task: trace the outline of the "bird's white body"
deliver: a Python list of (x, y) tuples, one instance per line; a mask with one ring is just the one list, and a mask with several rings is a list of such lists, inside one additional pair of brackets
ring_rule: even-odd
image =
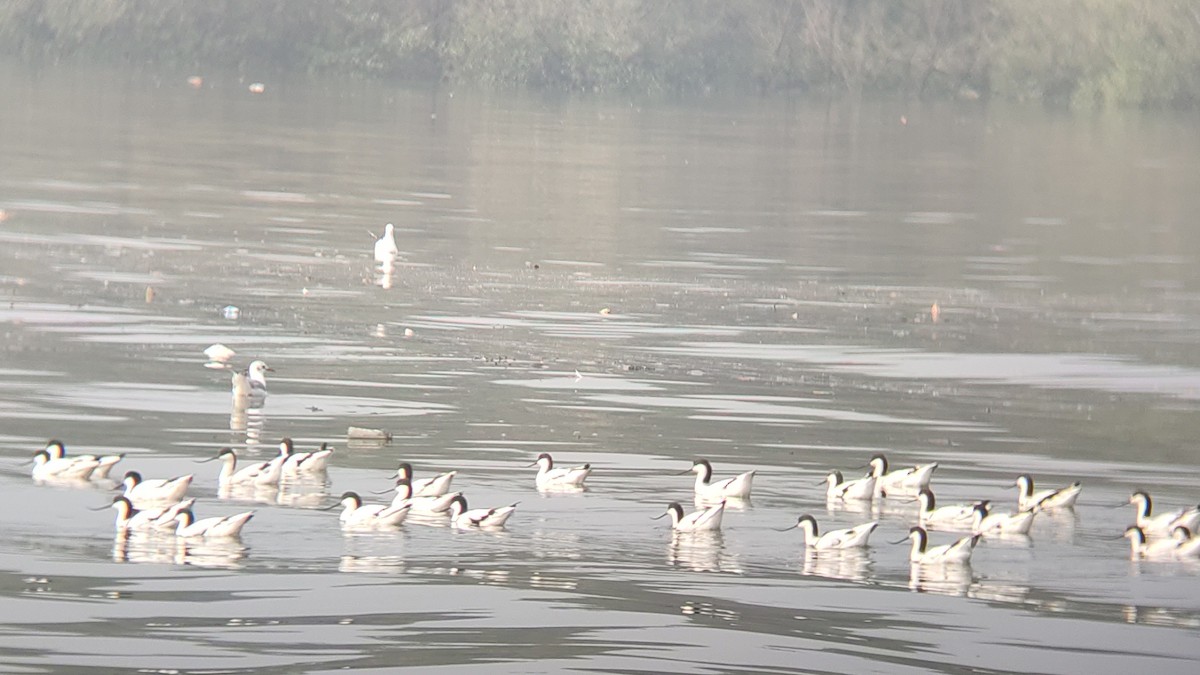
[(222, 468), (218, 477), (218, 485), (223, 488), (254, 486), (278, 486), (281, 480), (286, 456), (281, 455), (267, 462), (256, 462), (245, 465), (239, 470), (237, 464), (237, 456), (231, 448), (223, 448), (218, 454), (216, 458), (222, 461)]
[(707, 460), (701, 459), (695, 461), (690, 471), (696, 473), (694, 491), (697, 498), (705, 500), (716, 500), (728, 498), (743, 499), (749, 498), (752, 487), (755, 471), (746, 472), (730, 478), (712, 482), (713, 469)]
[(96, 458), (88, 456), (53, 458), (43, 449), (35, 454), (33, 460), (34, 464), (31, 475), (35, 480), (44, 481), (88, 481), (100, 462)]
[(1027, 535), (1034, 520), (1037, 510), (1018, 511), (1017, 513), (997, 512), (991, 512), (987, 504), (977, 504), (974, 508), (974, 517), (972, 530), (975, 534), (990, 535)]
[[(923, 489), (918, 495), (918, 500), (920, 504), (918, 515), (919, 524), (924, 528), (935, 527), (957, 529), (970, 529), (975, 519), (975, 510), (977, 503), (948, 505), (937, 507), (933, 492), (928, 489)], [(987, 501), (979, 503), (987, 505)]]
[(349, 492), (344, 494), (340, 503), (344, 508), (339, 518), (342, 528), (346, 530), (374, 530), (395, 528), (402, 524), (408, 514), (410, 508), (406, 503), (398, 506), (379, 504), (364, 504), (361, 499), (356, 493)]
[(107, 479), (113, 466), (124, 458), (121, 454), (100, 456), (92, 455), (78, 455), (67, 458), (65, 447), (62, 442), (55, 440), (50, 440), (44, 449), (52, 459), (69, 459), (79, 462), (89, 462), (94, 460), (98, 465), (86, 476), (90, 480), (102, 480)]
[(1056, 489), (1035, 490), (1032, 477), (1027, 474), (1022, 474), (1015, 480), (1018, 488), (1018, 509), (1024, 511), (1036, 507), (1041, 510), (1070, 509), (1074, 506), (1082, 490), (1082, 485), (1079, 481), (1065, 487)]
[(544, 489), (558, 487), (581, 487), (592, 470), (590, 464), (573, 467), (554, 467), (553, 458), (547, 453), (541, 453), (535, 463), (539, 468), (535, 481), (537, 488)]
[(186, 509), (179, 512), (174, 518), (178, 522), (176, 533), (179, 537), (190, 538), (202, 537), (207, 538), (222, 538), (239, 536), (244, 526), (254, 515), (253, 510), (223, 517), (212, 517), (196, 520), (192, 511)]
[(428, 515), (445, 514), (449, 512), (452, 504), (456, 498), (463, 494), (459, 492), (449, 493), (438, 496), (413, 496), (411, 485), (408, 481), (398, 481), (395, 489), (396, 493), (391, 504), (392, 507), (398, 507), (405, 504), (409, 506), (411, 513)]
[(320, 476), (326, 474), (328, 463), (334, 451), (322, 443), (321, 449), (310, 452), (296, 452), (291, 438), (284, 438), (280, 443), (280, 455), (283, 459), (281, 470), (283, 478), (294, 478), (306, 476)]
[(1141, 527), (1135, 525), (1125, 529), (1124, 536), (1130, 539), (1131, 545), (1131, 552), (1130, 556), (1132, 560), (1176, 560), (1180, 542), (1176, 538), (1172, 537), (1161, 538), (1153, 541), (1148, 541), (1145, 533)]
[(928, 533), (922, 527), (912, 527), (910, 531), (909, 537), (912, 542), (909, 559), (911, 563), (928, 564), (961, 564), (969, 562), (974, 549), (980, 539), (980, 535), (973, 535), (961, 538), (950, 544), (928, 547)]
[(414, 478), (412, 467), (408, 462), (402, 462), (396, 472), (396, 477), (398, 481), (406, 480), (410, 482), (414, 497), (434, 497), (446, 495), (457, 472), (453, 471), (438, 474), (430, 478), (418, 480)]
[(388, 222), (385, 227), (385, 233), (374, 243), (374, 257), (375, 261), (386, 264), (392, 263), (395, 259), (399, 252), (398, 247), (394, 238), (394, 224)]
[(497, 529), (503, 527), (516, 510), (516, 503), (507, 506), (484, 509), (469, 509), (465, 497), (459, 495), (452, 500), (449, 511), (452, 524), (459, 529), (479, 528), (484, 529)]
[(681, 505), (677, 503), (671, 503), (668, 507), (665, 515), (670, 515), (673, 530), (680, 532), (692, 532), (715, 531), (720, 529), (725, 507), (725, 501), (720, 503), (697, 511), (685, 514)]
[(115, 528), (118, 533), (129, 532), (146, 532), (175, 529), (176, 525), (175, 518), (178, 513), (191, 508), (195, 500), (191, 499), (184, 500), (168, 506), (138, 510), (133, 505), (125, 496), (117, 496), (112, 503), (112, 508), (117, 510)]
[(1176, 541), (1175, 556), (1182, 560), (1194, 560), (1200, 558), (1200, 536), (1196, 536), (1186, 527), (1180, 526), (1172, 529), (1172, 538)]
[(845, 480), (840, 471), (834, 470), (829, 473), (826, 478), (827, 487), (826, 494), (827, 500), (869, 500), (874, 497), (876, 488), (876, 479), (872, 474), (859, 479)]
[(125, 474), (122, 483), (124, 487), (123, 495), (130, 500), (135, 507), (141, 508), (139, 504), (148, 503), (174, 503), (183, 499), (193, 479), (192, 474), (166, 479), (143, 479), (137, 471), (130, 471)]
[(1168, 535), (1175, 527), (1185, 527), (1190, 531), (1196, 531), (1200, 523), (1200, 507), (1194, 507), (1156, 514), (1153, 514), (1153, 504), (1148, 493), (1140, 490), (1131, 495), (1129, 502), (1137, 507), (1136, 524), (1147, 537)]
[(852, 528), (830, 531), (820, 535), (816, 521), (812, 516), (802, 515), (794, 527), (801, 529), (804, 534), (806, 548), (820, 550), (852, 549), (866, 547), (871, 534), (878, 525), (878, 521), (871, 521), (856, 526)]
[(879, 454), (872, 457), (870, 464), (875, 482), (875, 494), (880, 497), (911, 495), (929, 487), (934, 472), (938, 466), (937, 462), (889, 471), (886, 456)]
[(232, 393), (235, 400), (243, 403), (247, 400), (260, 400), (265, 398), (267, 394), (267, 385), (265, 373), (272, 371), (262, 360), (256, 360), (251, 363), (245, 372), (233, 372), (232, 377)]

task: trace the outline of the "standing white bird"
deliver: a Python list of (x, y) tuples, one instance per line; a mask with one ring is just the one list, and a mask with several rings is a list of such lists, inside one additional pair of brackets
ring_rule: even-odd
[(990, 501), (954, 504), (937, 507), (934, 495), (930, 489), (926, 488), (921, 490), (918, 495), (919, 506), (919, 525), (926, 528), (935, 527), (957, 529), (970, 529), (976, 515), (976, 506), (980, 504), (986, 506), (990, 505)]
[(254, 515), (253, 510), (223, 517), (212, 517), (196, 520), (193, 512), (185, 508), (174, 517), (178, 524), (176, 531), (177, 536), (185, 538), (203, 537), (208, 538), (229, 538), (239, 536), (243, 527)]
[(147, 502), (177, 502), (183, 499), (193, 479), (191, 474), (165, 479), (144, 479), (138, 471), (128, 471), (124, 476), (122, 483), (124, 487), (123, 495), (130, 500), (135, 507)]
[(683, 532), (715, 531), (720, 529), (726, 503), (723, 499), (720, 503), (700, 510), (685, 514), (681, 505), (675, 501), (668, 505), (666, 512), (652, 519), (657, 519), (670, 515), (673, 530)]
[[(964, 537), (950, 544), (928, 547), (928, 532), (920, 526), (915, 526), (910, 529), (907, 540), (911, 540), (912, 544), (909, 557), (910, 562), (925, 564), (943, 564), (947, 563), (956, 564), (968, 563), (981, 535), (973, 535)], [(901, 540), (894, 543), (902, 543), (906, 540)]]
[(99, 465), (99, 461), (93, 457), (52, 458), (46, 450), (41, 450), (33, 455), (33, 461), (32, 477), (38, 481), (87, 481), (93, 472)]
[(707, 459), (697, 459), (688, 471), (681, 472), (681, 474), (692, 473), (697, 474), (694, 489), (696, 497), (705, 500), (715, 500), (729, 498), (748, 499), (752, 488), (755, 471), (746, 472), (730, 478), (712, 482), (713, 468)]
[(584, 482), (592, 470), (590, 464), (573, 467), (555, 468), (553, 460), (549, 453), (541, 453), (533, 463), (528, 466), (539, 466), (535, 482), (539, 489), (559, 487), (582, 487)]
[(1133, 493), (1129, 499), (1129, 503), (1135, 505), (1136, 511), (1136, 524), (1146, 536), (1160, 536), (1169, 534), (1174, 528), (1180, 526), (1187, 527), (1189, 531), (1195, 531), (1200, 524), (1200, 507), (1192, 507), (1153, 515), (1153, 505), (1150, 495), (1145, 491), (1140, 490)]
[[(123, 459), (123, 454), (101, 456), (91, 455), (76, 455), (70, 458), (77, 461), (96, 461), (97, 465), (87, 477), (91, 480), (103, 480), (109, 478), (109, 473), (114, 465)], [(57, 440), (49, 440), (44, 449), (49, 455), (51, 459), (66, 459), (66, 450), (64, 444)]]
[(397, 470), (396, 475), (397, 480), (406, 480), (410, 481), (414, 497), (441, 496), (447, 493), (454, 478), (457, 474), (457, 470), (438, 474), (428, 479), (414, 479), (413, 468), (409, 462), (401, 462)]
[(387, 529), (398, 527), (404, 520), (408, 514), (410, 507), (407, 503), (397, 506), (381, 504), (364, 504), (360, 496), (354, 492), (344, 492), (339, 503), (328, 508), (335, 508), (339, 505), (344, 508), (339, 518), (343, 529), (352, 530), (370, 530)]
[(804, 534), (806, 548), (818, 550), (853, 549), (867, 546), (869, 537), (878, 525), (878, 521), (871, 521), (856, 526), (852, 528), (829, 531), (822, 535), (819, 533), (817, 521), (810, 515), (805, 514), (800, 516), (796, 524), (782, 531), (800, 528)]
[(232, 394), (236, 404), (244, 404), (248, 401), (257, 402), (264, 400), (267, 394), (267, 385), (265, 373), (275, 371), (260, 360), (256, 360), (251, 363), (245, 372), (233, 372), (232, 377)]
[(385, 233), (374, 243), (374, 257), (375, 261), (387, 264), (393, 262), (399, 251), (394, 238), (394, 225), (388, 222), (385, 227)]
[(870, 500), (874, 497), (876, 480), (874, 476), (870, 474), (862, 478), (850, 480), (845, 480), (841, 472), (837, 470), (832, 470), (823, 482), (827, 484), (826, 496), (828, 500)]
[(1037, 507), (1042, 510), (1069, 509), (1074, 506), (1082, 490), (1082, 484), (1078, 481), (1066, 487), (1055, 489), (1048, 489), (1035, 491), (1032, 477), (1027, 474), (1022, 474), (1017, 477), (1015, 484), (1018, 489), (1018, 509), (1023, 511)]
[(478, 528), (483, 529), (501, 529), (516, 510), (517, 502), (507, 506), (484, 509), (469, 509), (465, 497), (458, 495), (452, 501), (450, 507), (451, 522), (456, 527), (460, 529)]
[(1132, 560), (1170, 560), (1175, 559), (1180, 543), (1175, 537), (1162, 538), (1148, 544), (1146, 534), (1142, 528), (1134, 524), (1126, 529), (1123, 536), (1130, 539), (1131, 545), (1131, 552), (1130, 556)]
[(328, 448), (327, 443), (322, 443), (320, 449), (312, 452), (298, 452), (294, 450), (294, 445), (291, 438), (285, 437), (280, 441), (280, 455), (283, 459), (282, 470), (283, 477), (290, 478), (304, 476), (320, 476), (326, 472), (329, 460), (335, 450)]
[(884, 497), (902, 495), (911, 495), (929, 487), (933, 473), (938, 467), (937, 462), (889, 471), (888, 459), (882, 454), (875, 454), (869, 462), (875, 481), (876, 496)]
[(1028, 534), (1036, 514), (1036, 509), (1020, 511), (1016, 513), (998, 512), (991, 512), (987, 502), (975, 504), (973, 513), (974, 517), (972, 529), (973, 533), (985, 535), (1024, 535)]

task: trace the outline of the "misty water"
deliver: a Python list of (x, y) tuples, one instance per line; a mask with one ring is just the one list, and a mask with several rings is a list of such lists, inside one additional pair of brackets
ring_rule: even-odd
[[(350, 82), (271, 83), (257, 96), (235, 78), (209, 77), (198, 90), (179, 79), (84, 71), (3, 72), (0, 144), (0, 670), (7, 672), (383, 672), (400, 667), (497, 672), (1193, 672), (1200, 657), (1200, 563), (1130, 561), (1131, 491), (1149, 489), (1159, 510), (1200, 503), (1196, 441), (1200, 403), (1200, 141), (1193, 117), (1161, 111), (1072, 116), (1032, 108), (775, 100), (622, 101), (419, 91)], [(938, 461), (933, 488), (942, 502), (988, 499), (1011, 511), (1022, 471), (1045, 487), (1085, 484), (1074, 512), (1038, 515), (1029, 538), (984, 539), (968, 567), (911, 569), (902, 539), (915, 521), (916, 504), (892, 498), (870, 506), (827, 504), (820, 482), (831, 468), (854, 474), (878, 451), (898, 466)], [(198, 517), (256, 510), (240, 540), (203, 544), (113, 537), (112, 484), (35, 484), (27, 461), (53, 437), (74, 453), (125, 453), (119, 468), (158, 478), (191, 473)], [(520, 503), (504, 532), (456, 531), (441, 521), (407, 523), (395, 532), (343, 535), (331, 506), (344, 491), (386, 491), (399, 461), (412, 462), (419, 478), (450, 469), (473, 507)], [(337, 447), (327, 479), (221, 499), (215, 463), (196, 464), (230, 445), (245, 459), (270, 459), (284, 435), (306, 450), (326, 441)], [(757, 470), (751, 502), (731, 506), (719, 535), (674, 535), (659, 516), (671, 500), (692, 509), (692, 459), (709, 458), (718, 477)], [(859, 555), (806, 556), (799, 531), (779, 532), (805, 512), (828, 530), (878, 518), (872, 546)], [(261, 358), (274, 369), (262, 407), (233, 407), (227, 370), (206, 367), (203, 349), (216, 342), (234, 348), (237, 368)], [(530, 463), (541, 452), (595, 467), (585, 492), (538, 493)], [(371, 259), (372, 235), (395, 222), (400, 259), (389, 272)], [(390, 444), (346, 443), (350, 425), (389, 431)]]

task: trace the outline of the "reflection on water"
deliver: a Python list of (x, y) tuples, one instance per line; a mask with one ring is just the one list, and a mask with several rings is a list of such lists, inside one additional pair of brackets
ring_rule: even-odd
[(955, 596), (966, 596), (972, 584), (975, 580), (971, 564), (932, 564), (910, 563), (909, 587), (912, 591)]
[(804, 555), (802, 574), (858, 582), (866, 582), (871, 580), (871, 559), (867, 550), (863, 548), (823, 550), (819, 551), (810, 547), (806, 547)]
[(130, 532), (114, 537), (111, 556), (114, 562), (127, 563), (146, 563), (176, 565), (186, 565), (208, 568), (241, 568), (243, 559), (247, 556), (248, 548), (235, 538), (223, 538), (219, 540), (191, 539), (180, 538), (169, 532)]
[(669, 565), (699, 572), (721, 572), (739, 574), (744, 572), (740, 564), (738, 556), (726, 549), (723, 535), (720, 531), (700, 532), (679, 532), (673, 530), (667, 551), (667, 561)]

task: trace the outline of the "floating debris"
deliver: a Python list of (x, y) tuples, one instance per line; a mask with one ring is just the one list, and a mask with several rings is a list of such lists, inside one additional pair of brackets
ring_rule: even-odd
[(194, 75), (187, 78), (188, 85), (195, 89), (200, 89), (203, 85), (203, 77), (198, 75)]
[(265, 92), (265, 84), (260, 82), (254, 82), (256, 83), (251, 83), (248, 87), (249, 92), (255, 94), (261, 94)]
[(237, 352), (219, 342), (210, 346), (203, 351), (204, 355), (212, 361), (222, 363), (228, 362)]
[(229, 305), (222, 308), (221, 310), (223, 318), (231, 320), (237, 320), (240, 316), (240, 310), (237, 306)]
[(351, 426), (348, 429), (347, 436), (349, 440), (366, 441), (372, 441), (384, 443), (391, 441), (392, 437), (390, 433), (380, 429), (366, 428)]

